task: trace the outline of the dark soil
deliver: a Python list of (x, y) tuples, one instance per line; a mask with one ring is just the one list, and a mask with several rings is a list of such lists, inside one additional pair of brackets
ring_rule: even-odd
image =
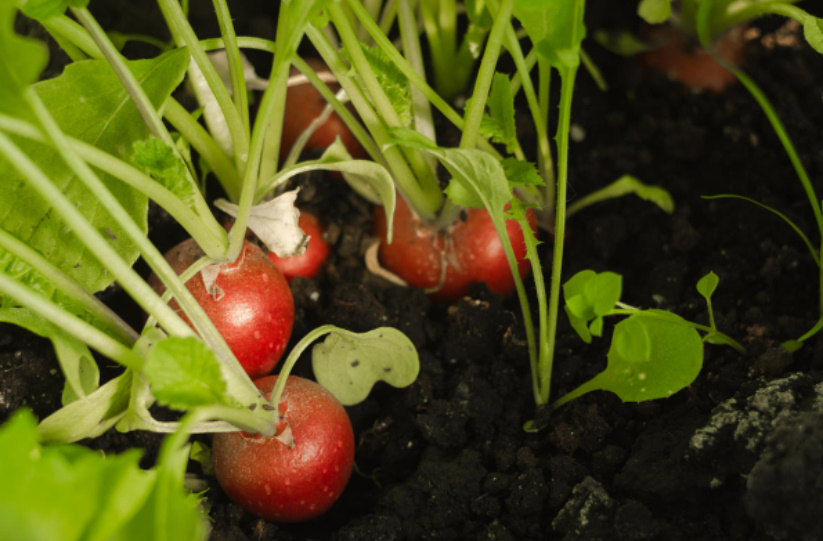
[[(701, 200), (704, 194), (733, 193), (748, 196), (781, 211), (817, 241), (809, 202), (769, 122), (746, 90), (738, 85), (723, 94), (694, 94), (630, 59), (615, 57), (589, 40), (585, 45), (610, 85), (603, 93), (581, 69), (575, 96), (573, 122), (580, 137), (571, 146), (571, 199), (578, 198), (626, 174), (668, 189), (678, 205), (671, 217), (649, 203), (628, 196), (597, 205), (570, 219), (564, 276), (586, 269), (618, 271), (624, 278), (624, 302), (670, 310), (696, 322), (707, 322), (705, 304), (693, 285), (711, 269), (721, 278), (713, 300), (718, 327), (745, 345), (746, 356), (726, 347), (706, 345), (703, 371), (693, 385), (668, 399), (639, 404), (624, 403), (607, 392), (593, 392), (556, 411), (536, 410), (531, 398), (528, 361), (516, 301), (494, 297), (481, 285), (453, 306), (431, 304), (423, 293), (390, 286), (365, 272), (361, 255), (370, 230), (371, 208), (334, 180), (319, 176), (303, 179), (302, 204), (326, 218), (335, 253), (320, 278), (293, 282), (297, 316), (293, 341), (320, 324), (331, 323), (360, 332), (388, 324), (406, 332), (420, 350), (421, 372), (417, 382), (402, 391), (379, 385), (367, 401), (349, 410), (358, 440), (356, 471), (338, 504), (320, 519), (301, 525), (277, 525), (258, 520), (227, 500), (212, 478), (207, 499), (213, 521), (212, 540), (415, 540), (420, 539), (533, 540), (813, 540), (823, 538), (823, 384), (823, 342), (815, 337), (794, 355), (778, 347), (782, 341), (800, 336), (815, 323), (819, 315), (817, 268), (799, 238), (776, 216), (741, 200)], [(746, 70), (773, 101), (818, 189), (823, 189), (823, 142), (819, 128), (823, 123), (823, 58), (804, 45), (801, 29), (784, 28), (782, 19), (764, 19), (749, 33)], [(58, 408), (62, 378), (48, 342), (4, 325), (0, 329), (0, 421), (23, 405), (43, 417)], [(585, 346), (563, 321), (559, 332), (553, 396), (559, 396), (605, 368), (607, 337)], [(597, 30), (639, 29), (631, 1), (618, 12), (609, 1), (588, 3), (589, 36)], [(90, 444), (109, 451), (143, 446), (149, 466), (160, 440), (156, 435), (110, 433)], [(169, 232), (159, 215), (151, 234), (164, 249), (183, 235)], [(535, 418), (545, 427), (539, 433), (525, 433), (523, 424)], [(124, 302), (117, 290), (103, 293), (113, 304)], [(307, 375), (309, 363), (301, 360), (296, 372)], [(269, 28), (270, 22), (255, 19), (254, 27)], [(124, 308), (134, 321), (141, 316)]]

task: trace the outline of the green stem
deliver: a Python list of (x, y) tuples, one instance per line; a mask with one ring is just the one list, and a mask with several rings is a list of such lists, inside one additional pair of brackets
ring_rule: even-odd
[(244, 134), (250, 134), (249, 106), (243, 66), (235, 32), (230, 13), (225, 0), (213, 0), (214, 9), (216, 13), (228, 60), (232, 86), (232, 93), (236, 109), (240, 116)]
[[(152, 134), (164, 141), (174, 152), (178, 158), (183, 159), (157, 111), (143, 89), (126, 64), (125, 60), (93, 17), (86, 9), (75, 10), (75, 14), (85, 27), (74, 22), (64, 16), (48, 21), (46, 27), (51, 33), (62, 36), (90, 56), (97, 59), (105, 58), (121, 81), (147, 125)], [(204, 241), (201, 247), (213, 257), (222, 257), (225, 251), (226, 244), (218, 230), (219, 226), (213, 218), (206, 202), (198, 191), (195, 195), (194, 204), (197, 213), (201, 218), (202, 224), (198, 227), (205, 231), (197, 236)], [(187, 167), (186, 173), (188, 182), (196, 183)]]
[(0, 229), (0, 248), (12, 254), (32, 267), (54, 285), (56, 289), (76, 303), (94, 317), (96, 322), (103, 325), (105, 330), (121, 342), (130, 346), (136, 341), (139, 335), (115, 313), (97, 298), (51, 263), (38, 252), (3, 229)]
[(238, 111), (235, 107), (226, 87), (204, 50), (200, 47), (198, 39), (188, 22), (177, 0), (158, 0), (158, 4), (168, 25), (175, 42), (179, 46), (186, 46), (194, 61), (202, 73), (224, 116), (233, 142), (235, 163), (238, 171), (243, 171), (248, 157), (249, 141), (247, 133), (244, 129), (243, 122)]
[[(310, 26), (307, 30), (307, 36), (318, 51), (326, 64), (335, 75), (340, 85), (346, 92), (363, 122), (369, 130), (377, 146), (383, 149), (382, 153), (386, 167), (391, 171), (395, 181), (409, 200), (411, 205), (426, 219), (432, 219), (441, 203), (434, 204), (429, 202), (430, 197), (422, 191), (401, 150), (395, 145), (387, 146), (391, 140), (387, 127), (371, 106), (370, 102), (358, 85), (347, 74), (349, 69), (342, 61), (325, 36), (317, 29)], [(442, 195), (438, 187), (436, 194), (438, 199), (442, 202)]]
[(560, 293), (562, 278), (562, 268), (564, 248), (567, 196), (569, 138), (571, 109), (574, 85), (577, 69), (568, 67), (560, 70), (562, 80), (557, 133), (557, 145), (558, 169), (554, 241), (552, 260), (552, 271), (549, 295), (548, 331), (542, 338), (546, 341), (545, 356), (541, 356), (539, 370), (540, 374), (541, 404), (549, 403), (553, 360), (556, 347), (556, 338)]
[(274, 407), (276, 412), (281, 396), (291, 370), (302, 354), (310, 345), (324, 335), (341, 330), (333, 325), (323, 325), (314, 329), (304, 336), (294, 347), (283, 364), (269, 400), (270, 405)]
[[(399, 0), (399, 25), (404, 54), (409, 63), (421, 77), (425, 77), (425, 69), (416, 22), (410, 0)], [(430, 103), (419, 89), (412, 85), (411, 94), (414, 111), (415, 129), (436, 143), (437, 139)], [(453, 0), (441, 2), (441, 7), (447, 4), (454, 4)], [(434, 54), (431, 58), (438, 58), (440, 54)], [(422, 1), (421, 8), (426, 5), (426, 1)]]
[[(351, 59), (353, 65), (384, 124), (390, 127), (401, 127), (402, 123), (390, 101), (385, 95), (379, 82), (369, 64), (353, 31), (346, 25), (343, 13), (339, 6), (330, 3), (328, 11), (331, 18)], [(412, 179), (406, 182), (403, 189), (412, 206), (423, 216), (430, 217), (439, 209), (443, 201), (438, 180), (428, 162), (417, 149), (401, 148), (399, 150), (405, 158), (413, 174)], [(359, 18), (358, 9), (363, 11), (363, 7), (354, 0), (348, 1)], [(395, 163), (390, 162), (393, 172)], [(395, 170), (398, 181), (400, 176)]]
[[(820, 243), (820, 253), (823, 253), (823, 211), (821, 211), (820, 200), (817, 196), (812, 183), (782, 122), (765, 94), (754, 81), (745, 72), (730, 65), (723, 58), (715, 57), (717, 61), (738, 78), (755, 99), (767, 117), (775, 133), (782, 144), (809, 200), (818, 230), (821, 236)], [(708, 49), (711, 40), (710, 17), (713, 0), (703, 0), (698, 7), (697, 16), (697, 30), (702, 46)], [(802, 17), (798, 20), (804, 21), (807, 14), (798, 8), (785, 4), (777, 11), (773, 11), (780, 5), (771, 3), (763, 5), (773, 9), (768, 13), (776, 13), (792, 17)], [(819, 266), (818, 277), (818, 300), (819, 312), (823, 315), (823, 266)]]
[[(138, 356), (128, 347), (101, 330), (55, 304), (41, 294), (33, 291), (16, 281), (4, 273), (0, 273), (0, 290), (3, 294), (64, 331), (73, 337), (85, 343), (100, 353), (116, 361), (125, 367), (137, 369), (142, 365), (142, 359)], [(6, 151), (5, 144), (6, 138), (0, 134), (0, 149)]]
[(164, 109), (164, 116), (174, 127), (192, 146), (206, 162), (219, 180), (227, 195), (233, 201), (238, 201), (240, 189), (240, 178), (234, 163), (224, 152), (203, 126), (193, 118), (189, 112), (174, 98), (169, 98)]
[(107, 61), (123, 84), (152, 134), (163, 141), (169, 146), (174, 148), (174, 142), (163, 124), (161, 116), (155, 109), (150, 100), (133, 74), (126, 64), (124, 59), (111, 42), (107, 35), (97, 22), (85, 8), (72, 8), (72, 13), (88, 32)]
[(660, 312), (645, 310), (639, 310), (635, 308), (627, 309), (613, 309), (606, 316), (621, 315), (625, 315), (639, 317), (644, 317), (669, 322), (669, 323), (685, 327), (693, 328), (711, 335), (716, 335), (722, 337), (724, 343), (730, 346), (741, 354), (746, 354), (746, 349), (738, 342), (729, 336), (712, 327), (681, 319), (672, 317), (667, 317), (665, 312)]
[(513, 0), (503, 0), (489, 34), (485, 51), (480, 64), (470, 104), (465, 113), (465, 121), (460, 142), (460, 148), (475, 148), (480, 127), (495, 71), (497, 62), (503, 43), (505, 31), (509, 27), (513, 5)]
[[(182, 202), (174, 193), (126, 162), (85, 142), (69, 137), (65, 137), (66, 144), (84, 161), (141, 192), (154, 201), (165, 210), (203, 247), (214, 246), (211, 251), (216, 254), (225, 253), (226, 241), (225, 231), (213, 218), (209, 212), (206, 221)], [(43, 143), (48, 143), (47, 138), (31, 124), (15, 118), (0, 114), (0, 130)]]
[(336, 96), (307, 63), (299, 57), (293, 58), (293, 64), (309, 81), (318, 91), (326, 102), (327, 101), (373, 160), (377, 162), (382, 162), (382, 156), (378, 147), (369, 133), (351, 112)]
[[(414, 87), (421, 91), (429, 102), (459, 130), (464, 130), (464, 119), (421, 77), (397, 49), (378, 25), (368, 18), (361, 16), (359, 20), (368, 31), (377, 44), (389, 57), (392, 63), (398, 68)], [(486, 140), (482, 139), (479, 143), (480, 148), (499, 159), (503, 156)], [(314, 39), (311, 40), (317, 46)], [(355, 106), (359, 111), (360, 107)], [(328, 63), (324, 55), (324, 60)]]
[[(119, 255), (101, 233), (91, 226), (73, 203), (58, 189), (50, 181), (31, 159), (27, 156), (4, 134), (0, 134), (0, 152), (29, 182), (40, 194), (43, 199), (50, 202), (66, 223), (99, 261), (103, 262), (130, 295), (149, 313), (155, 314), (167, 330), (183, 336), (193, 335), (191, 329), (167, 306), (161, 303), (159, 298), (153, 291)], [(96, 182), (89, 182), (88, 186), (98, 197), (102, 205), (114, 215), (128, 216), (125, 210), (95, 176)], [(142, 241), (146, 236), (132, 220), (121, 218), (119, 221), (131, 238), (139, 244), (149, 244), (148, 240)], [(34, 95), (35, 99), (29, 99), (37, 110), (36, 94), (30, 89), (27, 94)], [(84, 181), (91, 180), (84, 173), (80, 178)], [(92, 188), (96, 183), (98, 190)]]

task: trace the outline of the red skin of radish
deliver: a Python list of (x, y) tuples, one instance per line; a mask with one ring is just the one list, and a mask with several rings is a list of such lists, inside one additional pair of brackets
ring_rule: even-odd
[[(668, 25), (653, 29), (650, 40), (662, 43), (660, 47), (643, 53), (641, 58), (646, 65), (665, 73), (672, 79), (680, 82), (687, 87), (696, 91), (710, 90), (718, 94), (737, 81), (734, 75), (715, 61), (709, 53), (698, 45), (691, 49), (688, 40), (678, 29)], [(744, 60), (743, 28), (735, 27), (717, 41), (714, 47), (714, 52), (734, 66), (740, 66)]]
[[(327, 102), (310, 82), (304, 84), (293, 86), (288, 89), (286, 101), (286, 113), (281, 138), (281, 146), (280, 157), (281, 163), (285, 160), (296, 140), (325, 109)], [(319, 127), (308, 140), (304, 150), (308, 151), (312, 149), (325, 149), (332, 144), (338, 136), (354, 159), (363, 159), (367, 157), (366, 152), (337, 113), (333, 112), (324, 124)], [(316, 72), (328, 71), (324, 63), (317, 59), (309, 59), (308, 62)], [(332, 83), (328, 83), (330, 89), (336, 93), (339, 89), (339, 85)], [(293, 69), (291, 75), (300, 74), (297, 70)]]
[[(294, 319), (294, 303), (288, 284), (282, 274), (261, 249), (245, 240), (238, 260), (226, 266), (216, 279), (215, 284), (223, 292), (223, 296), (218, 298), (207, 291), (200, 273), (188, 281), (186, 286), (211, 320), (250, 377), (254, 379), (269, 374), (282, 356), (290, 337)], [(204, 254), (193, 239), (188, 239), (170, 250), (165, 257), (178, 276)], [(153, 274), (148, 281), (159, 295), (166, 290), (161, 281)], [(173, 299), (169, 304), (186, 322), (191, 323)]]
[[(284, 417), (292, 432), (295, 444), (293, 448), (274, 437), (267, 438), (242, 432), (220, 433), (214, 436), (212, 454), (217, 480), (229, 497), (249, 512), (264, 519), (276, 522), (298, 522), (315, 518), (328, 510), (343, 492), (352, 471), (355, 444), (352, 426), (345, 410), (332, 394), (315, 382), (290, 375), (281, 397), (280, 412), (286, 403)], [(271, 376), (254, 381), (258, 388), (269, 396), (278, 376)]]
[(280, 269), (286, 279), (290, 283), (294, 277), (312, 278), (317, 274), (326, 261), (330, 250), (328, 245), (323, 239), (324, 227), (314, 215), (301, 211), (298, 223), (299, 227), (311, 238), (304, 253), (298, 256), (282, 258), (271, 252), (267, 255), (273, 263)]
[[(485, 209), (464, 209), (457, 221), (444, 232), (438, 232), (419, 218), (402, 198), (398, 198), (394, 219), (393, 243), (386, 244), (386, 217), (383, 207), (375, 207), (373, 232), (381, 241), (378, 254), (382, 266), (405, 280), (411, 287), (430, 288), (437, 286), (441, 273), (441, 260), (444, 256), (447, 266), (443, 285), (439, 290), (430, 294), (434, 300), (452, 302), (467, 294), (470, 284), (485, 282), (491, 291), (502, 296), (507, 296), (515, 290), (515, 284), (503, 248), (490, 217)], [(506, 220), (506, 227), (517, 259), (520, 276), (525, 277), (530, 270), (530, 263), (525, 259), (526, 249), (522, 230), (516, 220)], [(536, 217), (529, 208), (527, 215), (532, 230), (536, 232)]]

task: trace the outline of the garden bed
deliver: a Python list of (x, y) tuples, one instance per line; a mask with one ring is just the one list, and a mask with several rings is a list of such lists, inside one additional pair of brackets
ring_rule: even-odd
[[(749, 93), (738, 84), (723, 94), (692, 93), (658, 73), (645, 70), (635, 59), (616, 57), (589, 40), (583, 43), (610, 86), (604, 93), (581, 70), (575, 92), (572, 119), (576, 136), (570, 151), (570, 196), (573, 201), (627, 173), (667, 189), (677, 204), (673, 216), (630, 196), (585, 209), (569, 221), (564, 276), (586, 268), (623, 274), (623, 300), (632, 305), (670, 310), (692, 321), (707, 322), (705, 304), (693, 284), (711, 270), (721, 279), (713, 301), (718, 328), (746, 346), (746, 356), (726, 347), (707, 345), (703, 369), (693, 385), (667, 399), (638, 404), (624, 403), (608, 392), (593, 392), (555, 411), (533, 407), (527, 349), (515, 299), (497, 298), (480, 285), (452, 306), (433, 303), (421, 292), (393, 286), (369, 274), (361, 261), (371, 228), (371, 207), (338, 181), (319, 174), (297, 180), (303, 187), (299, 202), (326, 219), (333, 248), (329, 264), (317, 278), (292, 282), (296, 313), (292, 344), (318, 325), (330, 323), (357, 332), (390, 325), (406, 333), (420, 351), (421, 372), (416, 383), (402, 391), (379, 386), (364, 403), (349, 409), (357, 441), (356, 470), (340, 501), (323, 517), (300, 525), (275, 525), (253, 517), (228, 500), (212, 477), (206, 497), (215, 540), (333, 539), (338, 540), (447, 539), (716, 540), (821, 539), (819, 482), (823, 477), (823, 400), (821, 342), (816, 337), (792, 355), (778, 345), (802, 334), (818, 320), (817, 268), (799, 239), (778, 217), (741, 200), (704, 200), (699, 196), (724, 193), (745, 195), (781, 211), (807, 232), (815, 229), (808, 202), (780, 143)], [(823, 58), (804, 44), (801, 28), (785, 27), (782, 20), (764, 19), (747, 32), (747, 71), (774, 103), (814, 181), (823, 175), (822, 126)], [(62, 380), (49, 343), (5, 324), (0, 329), (0, 421), (25, 404), (41, 418), (58, 409)], [(562, 318), (558, 341), (553, 396), (560, 396), (605, 368), (607, 340), (584, 345)], [(161, 441), (160, 435), (110, 432), (88, 444), (109, 452), (137, 446), (146, 449), (144, 465), (150, 466)], [(632, 10), (612, 14), (610, 2), (590, 2), (586, 12), (590, 36), (598, 30), (639, 29)], [(150, 234), (162, 251), (186, 236), (154, 211)], [(123, 293), (113, 289), (102, 294), (110, 304), (126, 302)], [(524, 422), (535, 419), (542, 428), (537, 434), (523, 431)], [(546, 238), (540, 250), (548, 270), (550, 241)], [(143, 316), (134, 308), (124, 308), (135, 326)], [(295, 373), (309, 375), (308, 361), (300, 361)]]

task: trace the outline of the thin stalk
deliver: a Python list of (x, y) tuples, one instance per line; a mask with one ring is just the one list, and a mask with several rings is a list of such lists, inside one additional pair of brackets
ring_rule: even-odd
[(130, 346), (138, 339), (139, 335), (113, 311), (101, 301), (51, 263), (38, 252), (3, 229), (0, 229), (0, 248), (12, 254), (32, 267), (40, 274), (52, 283), (59, 291), (81, 307), (94, 317), (96, 321), (105, 326), (105, 330), (123, 343)]
[(125, 64), (125, 60), (113, 45), (105, 32), (91, 15), (86, 8), (72, 8), (72, 13), (88, 32), (107, 61), (123, 84), (152, 134), (174, 149), (174, 143), (168, 131), (163, 124), (161, 116), (156, 110), (134, 75)]
[[(386, 146), (391, 140), (385, 124), (372, 108), (370, 103), (358, 85), (347, 75), (348, 67), (344, 64), (323, 34), (313, 27), (309, 27), (306, 34), (331, 71), (335, 74), (341, 87), (345, 90), (363, 122), (367, 126), (377, 145), (383, 149), (382, 153), (385, 163), (402, 191), (410, 201), (413, 207), (427, 219), (433, 219), (436, 211), (440, 204), (431, 204), (428, 197), (423, 193), (401, 151), (396, 145)], [(443, 200), (438, 186), (437, 193), (438, 198)], [(424, 209), (428, 209), (428, 214), (423, 214)]]
[[(538, 59), (538, 87), (540, 92), (539, 99), (539, 110), (543, 113), (536, 121), (544, 126), (548, 129), (550, 118), (550, 100), (551, 78), (551, 68), (549, 63), (544, 59)], [(555, 180), (554, 165), (551, 152), (551, 143), (546, 139), (545, 144), (548, 148), (541, 148), (538, 155), (539, 159), (539, 168), (542, 178), (544, 178), (547, 184), (547, 188), (543, 191), (545, 204), (545, 208), (552, 208), (555, 203), (555, 190), (554, 186)], [(544, 144), (543, 142), (539, 142), (540, 146)]]
[(223, 40), (225, 44), (225, 50), (227, 55), (232, 85), (232, 94), (235, 106), (240, 116), (244, 132), (248, 138), (250, 131), (249, 106), (243, 66), (234, 28), (229, 10), (225, 0), (212, 0)]
[[(810, 202), (817, 227), (821, 235), (819, 253), (823, 254), (823, 214), (814, 187), (790, 138), (782, 122), (766, 96), (755, 82), (741, 70), (733, 68), (732, 72), (750, 92), (763, 110), (782, 144)], [(819, 267), (818, 278), (819, 311), (823, 314), (823, 267)]]
[[(143, 360), (128, 347), (108, 334), (57, 305), (42, 295), (29, 289), (4, 273), (0, 273), (0, 290), (6, 296), (63, 330), (73, 337), (85, 343), (103, 355), (114, 360), (128, 368), (139, 369)], [(0, 146), (5, 151), (5, 137), (0, 135)]]
[(245, 166), (249, 150), (249, 140), (244, 128), (242, 119), (232, 100), (225, 85), (204, 51), (199, 45), (198, 39), (188, 22), (177, 0), (158, 0), (158, 4), (168, 25), (174, 40), (178, 46), (186, 46), (194, 61), (200, 69), (224, 116), (234, 145), (234, 157), (238, 171), (242, 171)]
[(552, 262), (552, 271), (549, 294), (548, 329), (542, 339), (547, 343), (541, 349), (541, 356), (539, 364), (541, 400), (541, 404), (549, 404), (552, 372), (556, 341), (564, 246), (566, 213), (568, 169), (569, 139), (571, 108), (577, 68), (563, 68), (561, 72), (562, 83), (559, 110), (557, 140), (558, 169), (554, 243)]
[[(204, 220), (196, 213), (182, 202), (175, 194), (156, 181), (126, 162), (85, 142), (66, 136), (65, 140), (70, 148), (84, 161), (141, 192), (161, 206), (202, 246), (217, 245), (225, 246), (225, 231), (214, 219)], [(0, 114), (0, 130), (43, 143), (48, 143), (48, 139), (33, 125), (19, 119)], [(210, 224), (215, 224), (218, 229), (213, 231)]]
[[(784, 148), (809, 200), (818, 230), (821, 236), (819, 253), (823, 254), (823, 211), (821, 211), (820, 200), (816, 194), (814, 187), (806, 171), (782, 122), (765, 94), (754, 81), (743, 71), (727, 63), (723, 58), (714, 57), (717, 61), (738, 78), (755, 99), (763, 111)], [(711, 38), (710, 31), (710, 17), (713, 0), (705, 0), (698, 5), (697, 18), (697, 30), (702, 46), (708, 50)], [(823, 315), (823, 267), (819, 267), (818, 276), (818, 300), (819, 312)], [(806, 13), (793, 6), (785, 5), (781, 9), (786, 16), (801, 16), (805, 19)], [(770, 3), (763, 6), (777, 7)]]
[(296, 56), (293, 60), (293, 64), (309, 81), (318, 91), (326, 102), (327, 101), (373, 160), (377, 162), (383, 161), (381, 153), (374, 140), (362, 124), (317, 75), (314, 71), (304, 60)]
[(224, 152), (203, 126), (193, 118), (189, 112), (174, 98), (169, 98), (164, 109), (164, 116), (171, 124), (192, 146), (206, 162), (219, 180), (230, 200), (235, 201), (239, 198), (240, 178), (234, 163)]
[(725, 334), (712, 327), (677, 318), (667, 317), (665, 313), (661, 313), (633, 308), (627, 309), (613, 309), (607, 314), (608, 316), (619, 315), (624, 315), (649, 318), (669, 322), (669, 323), (702, 331), (710, 335), (716, 335), (722, 337), (724, 342), (742, 354), (746, 354), (746, 349), (737, 341)]
[[(93, 17), (86, 9), (73, 10), (84, 27), (64, 17), (56, 18), (53, 24), (46, 26), (50, 32), (54, 31), (94, 58), (100, 59), (105, 58), (117, 75), (143, 118), (152, 134), (164, 141), (174, 152), (178, 158), (183, 159), (157, 111), (133, 74), (125, 64), (125, 60)], [(198, 191), (195, 195), (194, 203), (196, 210), (202, 221), (201, 229), (205, 229), (208, 237), (200, 234), (203, 249), (213, 257), (220, 257), (225, 251), (225, 244), (217, 229), (219, 225), (212, 217), (208, 205)], [(196, 183), (187, 167), (186, 173), (188, 182)]]
[[(219, 333), (188, 290), (179, 280), (163, 256), (149, 240), (117, 200), (89, 167), (72, 152), (66, 139), (32, 88), (26, 91), (26, 99), (53, 145), (68, 166), (96, 197), (139, 249), (144, 259), (156, 274), (175, 294), (179, 303), (200, 335), (222, 359), (233, 365), (234, 370), (244, 372)], [(154, 316), (169, 333), (179, 336), (191, 336), (194, 332), (170, 307), (166, 305), (117, 253), (96, 229), (89, 224), (72, 202), (58, 189), (50, 181), (34, 163), (6, 138), (2, 136), (8, 142), (4, 154), (15, 166), (53, 206), (95, 257), (106, 265), (123, 287), (141, 306), (146, 312)]]
[[(410, 0), (398, 0), (400, 15), (398, 19), (404, 55), (410, 64), (421, 77), (425, 78), (425, 68), (419, 39)], [(419, 89), (412, 85), (411, 92), (414, 114), (415, 129), (436, 143), (436, 133), (430, 103)], [(442, 2), (441, 5), (447, 4), (451, 2)], [(436, 53), (433, 58), (440, 57)], [(421, 6), (427, 3), (423, 1)]]
[[(155, 314), (169, 332), (184, 336), (190, 336), (194, 333), (169, 307), (161, 303), (159, 298), (153, 291), (120, 256), (100, 232), (90, 225), (71, 201), (59, 190), (51, 182), (32, 160), (21, 151), (8, 137), (0, 132), (0, 153), (22, 174), (47, 202), (48, 200), (76, 235), (99, 260), (103, 262), (130, 295), (149, 313)], [(110, 210), (119, 207), (125, 216), (125, 212), (114, 197), (109, 195), (116, 207), (109, 206), (105, 197), (101, 197), (101, 202)], [(135, 223), (130, 220), (134, 237), (144, 236)]]
[(739, 7), (732, 6), (731, 10), (727, 12), (721, 26), (712, 28), (712, 35), (721, 35), (725, 30), (760, 17), (771, 15), (778, 15), (793, 19), (803, 24), (808, 16), (808, 13), (802, 9), (792, 5), (787, 4), (785, 0), (773, 2), (745, 3), (738, 4)]
[(273, 388), (270, 396), (269, 403), (277, 412), (277, 407), (288, 377), (293, 367), (305, 350), (314, 342), (324, 335), (341, 330), (333, 325), (323, 325), (312, 330), (296, 344), (284, 362), (281, 369), (277, 380)]
[[(403, 125), (389, 99), (385, 95), (363, 52), (352, 30), (344, 24), (343, 14), (338, 5), (330, 4), (328, 10), (330, 17), (336, 28), (365, 89), (373, 101), (376, 110), (385, 124), (391, 127)], [(404, 188), (405, 195), (409, 198), (410, 202), (421, 215), (430, 216), (434, 214), (442, 204), (443, 199), (438, 180), (428, 162), (418, 150), (409, 148), (402, 148), (401, 152), (405, 157), (414, 175), (416, 182), (409, 182)], [(357, 3), (349, 0), (349, 4), (353, 6)], [(422, 207), (418, 207), (418, 199), (422, 203)]]
[[(445, 116), (447, 120), (460, 130), (464, 130), (464, 119), (420, 76), (386, 36), (375, 22), (361, 15), (359, 20), (368, 31), (377, 44), (389, 57), (392, 63), (399, 69), (415, 88), (419, 89), (433, 106)], [(498, 159), (502, 158), (499, 152), (485, 139), (481, 139), (479, 143), (480, 148)]]
[[(548, 133), (548, 119), (549, 109), (548, 96), (550, 77), (546, 79), (540, 77), (539, 82), (540, 97), (538, 98), (532, 83), (529, 64), (525, 58), (514, 30), (510, 22), (506, 27), (505, 44), (514, 61), (532, 118), (537, 138), (538, 165), (540, 175), (546, 183), (543, 205), (548, 209), (554, 204), (554, 176), (551, 149)], [(499, 9), (496, 0), (490, 2), (490, 6), (495, 12)], [(542, 61), (548, 71), (548, 63), (543, 59)]]
[(490, 32), (484, 54), (480, 64), (471, 101), (465, 115), (465, 122), (460, 143), (460, 148), (475, 148), (481, 123), (496, 67), (497, 62), (503, 43), (504, 34), (510, 23), (513, 4), (513, 0), (503, 0)]
[(41, 23), (48, 32), (57, 39), (58, 35), (64, 41), (69, 43), (80, 50), (85, 54), (92, 58), (99, 59), (104, 58), (98, 46), (85, 29), (79, 24), (65, 15), (61, 15), (47, 20)]

